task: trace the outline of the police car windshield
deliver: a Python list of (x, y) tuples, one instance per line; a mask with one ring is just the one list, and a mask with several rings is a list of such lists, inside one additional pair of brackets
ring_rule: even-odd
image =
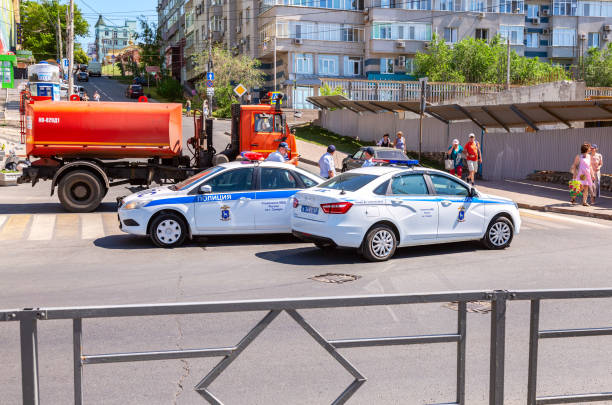
[(220, 171), (226, 169), (221, 166), (217, 166), (200, 172), (195, 175), (176, 184), (170, 187), (171, 190), (178, 191), (186, 189), (192, 185), (196, 182), (200, 180), (208, 177)]
[(366, 174), (352, 173), (344, 173), (327, 181), (323, 183), (318, 187), (322, 188), (335, 189), (349, 191), (355, 191), (359, 189), (375, 179), (378, 176)]

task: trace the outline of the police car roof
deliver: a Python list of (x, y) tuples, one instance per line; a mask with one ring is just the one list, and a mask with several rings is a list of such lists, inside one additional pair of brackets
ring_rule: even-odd
[(367, 174), (373, 174), (379, 176), (384, 175), (388, 173), (395, 172), (400, 170), (404, 170), (410, 168), (407, 166), (371, 166), (367, 167), (357, 168), (350, 171), (350, 173)]
[(257, 161), (241, 160), (237, 160), (239, 161), (234, 161), (221, 164), (217, 166), (228, 168), (242, 167), (256, 164), (260, 166), (267, 167), (294, 168), (293, 169), (297, 168), (293, 164), (274, 161)]

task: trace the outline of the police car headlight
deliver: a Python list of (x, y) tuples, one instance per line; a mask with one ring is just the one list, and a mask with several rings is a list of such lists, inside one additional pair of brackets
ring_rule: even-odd
[(131, 210), (140, 208), (145, 206), (152, 200), (140, 200), (136, 201), (133, 201), (126, 204), (122, 207), (122, 209), (127, 210)]

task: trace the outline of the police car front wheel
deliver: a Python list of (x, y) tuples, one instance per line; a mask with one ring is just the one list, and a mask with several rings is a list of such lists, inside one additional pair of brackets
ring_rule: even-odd
[(151, 239), (157, 246), (165, 248), (173, 248), (182, 244), (187, 236), (187, 228), (182, 218), (175, 214), (169, 214), (163, 214), (155, 218), (151, 224), (150, 233)]
[(361, 252), (366, 259), (370, 261), (385, 261), (394, 255), (397, 245), (397, 239), (393, 230), (388, 225), (377, 225), (368, 231), (365, 237), (361, 248)]
[(491, 249), (503, 249), (509, 246), (513, 238), (513, 234), (514, 230), (512, 222), (508, 218), (501, 216), (492, 220), (488, 227), (485, 235), (483, 239), (483, 242), (486, 248)]

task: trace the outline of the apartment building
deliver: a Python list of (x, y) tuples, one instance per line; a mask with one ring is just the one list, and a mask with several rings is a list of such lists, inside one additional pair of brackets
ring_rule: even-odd
[(505, 40), (509, 38), (512, 47), (518, 54), (566, 65), (575, 64), (580, 56), (592, 47), (602, 47), (612, 40), (612, 1), (551, 0), (315, 0), (190, 0), (195, 15), (190, 43), (195, 47), (204, 46), (210, 28), (214, 42), (238, 53), (245, 53), (260, 60), (267, 75), (265, 90), (276, 89), (286, 93), (290, 105), (300, 108), (307, 107), (306, 97), (317, 94), (322, 78), (386, 80), (414, 80), (414, 57), (417, 52), (423, 51), (435, 33), (451, 44), (467, 37), (489, 40), (498, 34)]
[(100, 15), (95, 25), (95, 60), (99, 61), (108, 60), (109, 62), (114, 59), (120, 50), (133, 43), (138, 25), (136, 20), (125, 20), (124, 25), (120, 26), (105, 23), (103, 16)]

